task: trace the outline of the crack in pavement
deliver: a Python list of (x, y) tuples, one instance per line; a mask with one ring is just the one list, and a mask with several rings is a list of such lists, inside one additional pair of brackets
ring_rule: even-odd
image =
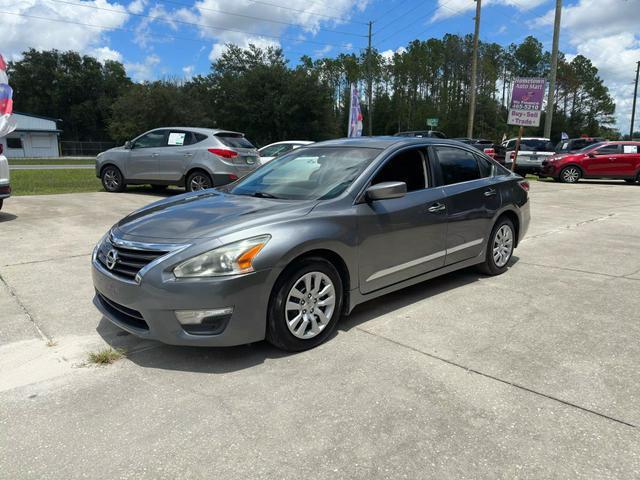
[(9, 295), (13, 298), (32, 324), (41, 338), (44, 342), (52, 341), (54, 337), (47, 335), (41, 327), (40, 327), (26, 307), (22, 302), (14, 290), (10, 286), (2, 276), (0, 272), (0, 283), (3, 284), (9, 293)]
[(521, 243), (523, 243), (535, 239), (547, 236), (580, 227), (587, 224), (594, 223), (599, 221), (603, 221), (611, 218), (617, 215), (616, 213), (610, 213), (603, 216), (597, 217), (583, 221), (572, 224), (567, 225), (535, 235), (529, 235), (522, 239)]
[(367, 334), (384, 340), (402, 348), (408, 349), (414, 352), (475, 374), (491, 380), (493, 380), (512, 387), (562, 404), (605, 419), (611, 421), (633, 428), (638, 428), (638, 426), (629, 422), (611, 416), (597, 411), (542, 392), (537, 391), (531, 388), (498, 377), (444, 358), (384, 336), (364, 329), (360, 327), (353, 327), (356, 329)]
[(630, 276), (640, 272), (640, 271), (624, 275), (616, 275), (573, 268), (548, 265), (534, 263), (521, 260), (518, 260), (518, 264), (528, 265), (533, 266), (571, 272), (581, 273), (607, 277), (617, 279), (623, 279), (635, 281), (640, 281), (640, 279), (630, 278), (628, 277)]
[(51, 261), (61, 260), (89, 256), (91, 256), (91, 253), (84, 253), (86, 254), (81, 254), (65, 256), (51, 258), (38, 260), (28, 261), (11, 264), (3, 264), (2, 267), (11, 267), (25, 265), (35, 264), (39, 263), (43, 263)]

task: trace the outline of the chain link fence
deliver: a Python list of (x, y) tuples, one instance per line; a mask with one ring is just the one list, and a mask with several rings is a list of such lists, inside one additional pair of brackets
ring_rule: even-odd
[(61, 152), (61, 156), (80, 156), (78, 157), (89, 156), (94, 157), (98, 154), (106, 150), (117, 146), (116, 142), (94, 141), (61, 141), (60, 144)]

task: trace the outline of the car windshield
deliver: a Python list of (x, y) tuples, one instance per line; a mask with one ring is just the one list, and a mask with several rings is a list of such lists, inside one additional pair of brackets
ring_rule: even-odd
[(291, 200), (315, 200), (332, 198), (338, 196), (350, 185), (382, 150), (371, 148), (337, 147), (309, 147), (295, 150), (272, 161), (247, 176), (227, 191), (232, 194)]
[(523, 139), (520, 146), (520, 150), (537, 151), (554, 151), (554, 147), (549, 141), (541, 139), (540, 140), (536, 139)]

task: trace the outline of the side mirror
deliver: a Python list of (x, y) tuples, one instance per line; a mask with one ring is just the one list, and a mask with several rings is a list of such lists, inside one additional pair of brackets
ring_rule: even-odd
[(591, 152), (586, 155), (590, 158), (594, 158), (597, 156), (592, 152)]
[(127, 149), (132, 149), (133, 147), (133, 145), (131, 141), (127, 140), (124, 145), (124, 148)]
[(392, 182), (385, 182), (370, 186), (366, 191), (365, 195), (367, 200), (372, 201), (405, 197), (407, 190), (406, 182), (394, 181)]

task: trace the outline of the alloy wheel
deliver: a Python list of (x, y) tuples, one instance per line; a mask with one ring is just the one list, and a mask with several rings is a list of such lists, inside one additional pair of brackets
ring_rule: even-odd
[(105, 171), (103, 175), (103, 182), (106, 189), (110, 191), (115, 191), (119, 189), (121, 182), (121, 177), (119, 173), (115, 170), (110, 168)]
[(285, 309), (285, 318), (289, 331), (296, 337), (302, 339), (310, 339), (321, 333), (330, 322), (334, 314), (336, 299), (336, 294), (334, 284), (326, 274), (317, 271), (313, 271), (305, 274), (296, 281), (288, 294)]
[(511, 257), (513, 250), (513, 231), (509, 225), (505, 224), (499, 228), (495, 235), (493, 245), (493, 257), (495, 265), (500, 268), (504, 267), (508, 262)]
[(562, 178), (564, 182), (569, 183), (576, 183), (579, 179), (581, 174), (577, 167), (568, 167), (562, 171)]
[(191, 191), (197, 191), (207, 189), (211, 187), (209, 179), (203, 175), (198, 174), (193, 176), (192, 175), (189, 186)]

